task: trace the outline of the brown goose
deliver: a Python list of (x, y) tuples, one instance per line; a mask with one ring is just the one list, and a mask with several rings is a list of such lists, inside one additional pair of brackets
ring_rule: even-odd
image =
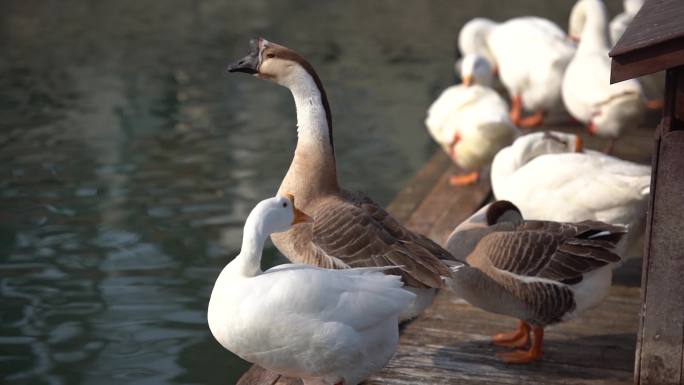
[[(543, 330), (545, 326), (571, 319), (599, 303), (607, 294), (612, 278), (612, 266), (622, 259), (613, 252), (615, 245), (625, 233), (625, 228), (594, 221), (587, 221), (576, 223), (564, 223), (523, 219), (517, 207), (508, 201), (496, 201), (484, 207), (455, 229), (447, 240), (447, 249), (458, 259), (467, 262), (467, 266), (457, 271), (449, 284), (456, 293), (471, 304), (491, 312), (519, 318), (519, 328), (514, 332), (497, 334), (492, 338), (495, 344), (508, 347), (530, 349), (499, 354), (500, 358), (509, 363), (528, 363), (542, 356)], [(534, 335), (530, 344), (530, 331)]]
[(381, 207), (367, 196), (348, 192), (340, 188), (337, 180), (330, 108), (321, 81), (311, 65), (301, 56), (289, 48), (259, 38), (252, 40), (249, 54), (228, 67), (229, 72), (245, 72), (287, 87), (293, 95), (297, 114), (298, 140), (293, 160), (279, 189), (278, 194), (292, 193), (297, 197), (300, 208), (315, 219), (314, 223), (300, 224), (286, 232), (271, 235), (274, 244), (290, 261), (328, 268), (340, 268), (374, 266), (400, 266), (401, 271), (387, 271), (402, 276), (407, 288), (417, 294), (415, 302), (400, 318), (405, 319), (415, 316), (431, 303), (436, 289), (443, 286), (443, 277), (450, 276), (449, 263), (459, 265), (447, 251), (425, 237), (405, 229)]

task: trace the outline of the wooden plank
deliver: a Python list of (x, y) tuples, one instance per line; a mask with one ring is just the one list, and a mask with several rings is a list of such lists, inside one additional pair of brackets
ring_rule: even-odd
[(617, 82), (671, 68), (684, 65), (684, 24), (680, 21), (684, 19), (684, 7), (680, 0), (648, 0), (642, 7), (609, 54), (612, 58), (611, 71), (611, 83)]
[[(419, 377), (421, 383), (440, 384), (464, 383), (471, 384), (519, 384), (523, 383), (564, 384), (626, 384), (631, 380), (636, 322), (639, 305), (637, 288), (613, 288), (609, 299), (599, 308), (590, 311), (581, 319), (548, 328), (546, 335), (545, 356), (543, 360), (528, 366), (505, 365), (495, 357), (495, 352), (505, 350), (494, 347), (489, 341), (489, 336), (503, 330), (511, 329), (515, 323), (512, 319), (484, 312), (460, 301), (447, 291), (441, 293), (431, 308), (419, 319), (406, 328), (401, 338), (401, 344), (395, 357), (386, 369), (368, 379), (367, 384), (415, 384)], [(620, 299), (624, 294), (629, 294), (625, 303)]]
[(650, 229), (650, 236), (647, 247), (648, 258), (646, 264), (645, 296), (643, 310), (643, 319), (640, 342), (640, 384), (679, 384), (682, 380), (682, 369), (684, 330), (684, 284), (682, 277), (684, 273), (684, 244), (681, 207), (684, 207), (684, 181), (682, 177), (684, 145), (684, 131), (674, 131), (665, 134), (661, 140), (657, 162), (655, 188), (652, 192), (653, 210), (649, 225)]
[[(613, 155), (619, 158), (643, 164), (650, 164), (653, 147), (654, 134), (653, 133), (653, 128), (645, 129), (641, 128), (626, 133), (617, 140), (614, 148)], [(608, 140), (600, 137), (588, 134), (585, 130), (580, 130), (578, 127), (566, 126), (550, 128), (553, 130), (568, 133), (577, 134), (582, 138), (585, 148), (591, 149), (599, 151), (606, 147)]]
[(662, 43), (620, 55), (614, 56), (611, 62), (611, 71), (610, 84), (638, 77), (679, 66), (684, 64), (684, 37), (680, 37)]
[[(440, 201), (436, 199), (432, 200), (436, 206), (442, 206), (441, 215), (436, 218), (432, 228), (427, 234), (432, 239), (442, 244), (446, 242), (447, 238), (456, 226), (466, 219), (475, 211), (480, 208), (491, 194), (491, 188), (489, 174), (489, 170), (483, 170), (479, 182), (473, 185), (454, 187), (446, 183), (439, 184), (436, 188), (441, 188), (447, 196), (447, 200)], [(461, 171), (454, 165), (452, 168), (454, 174)]]
[(684, 129), (684, 66), (683, 66), (667, 71), (673, 74), (678, 74), (677, 78), (674, 80), (677, 85), (673, 90), (674, 95), (671, 99), (671, 102), (674, 103), (672, 117), (672, 121), (669, 127), (673, 130), (679, 130)]
[(405, 223), (410, 230), (423, 234), (438, 242), (442, 241), (439, 237), (435, 237), (432, 231), (436, 228), (443, 232), (445, 225), (453, 224), (452, 228), (459, 223), (458, 218), (465, 218), (480, 207), (491, 190), (488, 175), (485, 171), (479, 181), (473, 185), (458, 187), (458, 188), (448, 185), (450, 176), (465, 172), (452, 163), (432, 187), (427, 196), (415, 210)]
[(423, 201), (437, 181), (452, 163), (446, 154), (442, 151), (438, 149), (431, 158), (412, 179), (397, 195), (387, 207), (387, 211), (396, 219), (401, 223), (406, 223), (415, 210)]
[(644, 261), (644, 269), (642, 303), (642, 313), (639, 332), (637, 355), (635, 366), (635, 379), (638, 384), (680, 384), (684, 379), (684, 282), (682, 278), (684, 274), (684, 225), (681, 220), (684, 203), (684, 179), (681, 174), (684, 166), (684, 132), (673, 117), (674, 112), (684, 100), (677, 99), (680, 87), (684, 87), (684, 82), (680, 81), (684, 74), (681, 68), (675, 71), (669, 70), (667, 76), (666, 107), (656, 143), (656, 153), (654, 157), (649, 215), (647, 221), (646, 254)]
[(280, 385), (297, 385), (301, 384), (301, 381), (297, 382), (293, 382), (294, 380), (285, 378), (273, 372), (271, 372), (257, 365), (252, 365), (248, 371), (240, 378), (236, 385), (275, 385), (276, 383)]

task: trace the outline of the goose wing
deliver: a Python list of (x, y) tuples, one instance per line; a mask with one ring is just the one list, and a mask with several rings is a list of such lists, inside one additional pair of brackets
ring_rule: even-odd
[(337, 322), (350, 326), (357, 330), (366, 329), (402, 312), (416, 298), (414, 294), (402, 288), (403, 284), (398, 276), (384, 274), (384, 268), (359, 268), (340, 270), (324, 269), (302, 264), (285, 264), (270, 269), (258, 277), (265, 283), (254, 287), (263, 287), (265, 292), (257, 295), (257, 300), (266, 303), (263, 307), (276, 309), (281, 306), (285, 308), (280, 314), (288, 313), (306, 318), (314, 318), (322, 322)]
[(619, 262), (621, 258), (611, 250), (625, 233), (625, 228), (594, 221), (586, 221), (572, 224), (546, 221), (527, 221), (510, 231), (497, 231), (484, 236), (467, 261), (476, 266), (487, 262), (500, 271), (517, 276), (522, 279), (537, 278), (546, 279), (566, 283), (578, 283), (584, 274), (611, 263)]
[(649, 191), (650, 181), (650, 167), (637, 164), (594, 152), (582, 153), (547, 154), (534, 159), (516, 171), (510, 179), (506, 188), (496, 188), (497, 198), (510, 200), (518, 204), (524, 215), (532, 219), (538, 219), (573, 222), (578, 220), (593, 219), (613, 223), (626, 224), (633, 223), (634, 209), (638, 213)]
[(567, 97), (573, 100), (578, 100), (586, 104), (592, 113), (596, 113), (601, 106), (609, 102), (614, 98), (627, 94), (641, 94), (642, 90), (638, 80), (632, 80), (613, 84), (609, 84), (608, 80), (610, 77), (610, 61), (607, 55), (608, 50), (606, 49), (600, 52), (591, 52), (587, 54), (578, 54), (570, 65), (563, 82), (564, 90)]
[(388, 322), (395, 327), (398, 315), (412, 303), (416, 295), (402, 288), (400, 277), (383, 274), (381, 270), (364, 268), (360, 269), (334, 270), (317, 268), (309, 265), (287, 264), (271, 269), (255, 277), (239, 290), (233, 290), (224, 294), (235, 296), (240, 305), (238, 315), (241, 332), (232, 336), (241, 348), (236, 353), (248, 360), (259, 363), (267, 362), (277, 368), (286, 368), (294, 373), (303, 371), (312, 372), (328, 369), (333, 365), (344, 367), (359, 360), (359, 354), (365, 354), (359, 339), (372, 339), (381, 345), (393, 341), (380, 338), (377, 327)]
[(444, 260), (453, 261), (453, 257), (444, 249), (424, 236), (412, 232), (403, 227), (380, 206), (366, 196), (345, 193), (346, 196), (336, 196), (327, 198), (319, 203), (312, 214), (315, 219), (312, 229), (311, 243), (318, 252), (318, 258), (327, 259), (328, 263), (318, 265), (359, 267), (370, 266), (400, 266), (400, 271), (392, 272), (401, 275), (408, 286), (425, 288), (430, 287), (438, 288), (443, 286), (442, 278), (451, 274)]
[(425, 122), (428, 131), (437, 142), (444, 147), (449, 145), (455, 134), (460, 128), (458, 122), (458, 117), (462, 114), (462, 110), (472, 105), (478, 100), (478, 93), (475, 87), (468, 87), (461, 85), (456, 85), (448, 88), (442, 92), (429, 108)]

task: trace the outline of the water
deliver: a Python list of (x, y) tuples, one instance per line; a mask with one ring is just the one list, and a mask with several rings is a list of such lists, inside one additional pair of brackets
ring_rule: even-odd
[[(7, 0), (0, 3), (0, 291), (0, 372), (4, 384), (233, 384), (248, 365), (222, 349), (209, 334), (205, 312), (211, 287), (221, 268), (238, 252), (243, 220), (256, 202), (274, 194), (290, 161), (295, 142), (294, 106), (287, 90), (243, 75), (225, 75), (225, 65), (246, 53), (248, 39), (258, 34), (296, 49), (314, 63), (325, 84), (332, 105), (340, 180), (347, 188), (363, 190), (385, 205), (435, 150), (421, 125), (427, 105), (454, 79), (451, 71), (455, 34), (464, 21), (479, 14), (501, 19), (527, 14), (545, 15), (564, 25), (571, 2), (522, 1), (515, 7), (494, 0), (461, 2), (355, 1), (351, 2), (259, 1), (41, 1)], [(266, 266), (283, 261), (270, 244), (265, 253)]]

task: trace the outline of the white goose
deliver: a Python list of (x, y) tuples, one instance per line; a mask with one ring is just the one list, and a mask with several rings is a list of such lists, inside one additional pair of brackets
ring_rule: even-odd
[(245, 224), (242, 247), (239, 255), (222, 270), (213, 289), (208, 308), (208, 321), (211, 332), (222, 346), (246, 360), (260, 365), (277, 373), (303, 379), (305, 385), (327, 385), (336, 384), (355, 385), (384, 366), (393, 355), (398, 343), (398, 315), (410, 305), (416, 295), (402, 289), (401, 277), (383, 274), (386, 268), (365, 268), (341, 270), (328, 270), (300, 264), (284, 264), (262, 272), (260, 266), (263, 245), (271, 233), (286, 231), (295, 224), (312, 220), (295, 207), (293, 197), (277, 196), (260, 202), (252, 211)]
[(607, 24), (607, 16), (605, 6), (601, 0), (579, 0), (573, 8), (570, 17), (570, 36), (579, 37), (577, 52), (568, 66), (563, 79), (562, 95), (566, 108), (574, 118), (587, 126), (590, 133), (602, 136), (610, 139), (606, 152), (612, 151), (614, 143), (622, 131), (636, 128), (642, 120), (646, 105), (642, 93), (642, 88), (638, 80), (633, 79), (610, 85), (610, 59), (608, 55), (609, 47)]
[[(611, 41), (611, 46), (615, 46), (618, 41), (643, 5), (645, 0), (624, 0), (623, 3), (624, 12), (621, 13), (614, 17), (609, 26)], [(662, 108), (665, 83), (665, 71), (660, 71), (655, 73), (643, 76), (639, 78), (644, 94), (647, 99), (647, 107), (651, 109), (657, 109)]]
[(628, 227), (628, 232), (619, 246), (620, 255), (629, 250), (626, 257), (634, 256), (634, 249), (643, 231), (650, 186), (650, 167), (623, 160), (591, 150), (583, 150), (581, 139), (575, 135), (556, 132), (546, 133), (534, 133), (520, 137), (510, 146), (500, 151), (492, 162), (491, 179), (495, 198), (509, 200), (519, 207), (525, 218), (566, 222), (577, 222), (585, 220), (594, 220)]
[[(525, 127), (532, 127), (541, 124), (547, 111), (560, 104), (562, 75), (575, 50), (574, 45), (557, 25), (550, 21), (539, 17), (519, 17), (499, 24), (484, 18), (475, 18), (464, 25), (459, 34), (459, 48), (462, 54), (479, 54), (494, 64), (502, 82), (507, 89), (512, 101), (510, 116), (515, 125)], [(522, 118), (522, 110), (535, 112), (530, 117)]]
[(452, 176), (449, 182), (453, 185), (462, 185), (476, 182), (479, 177), (479, 170), (489, 164), (498, 151), (512, 142), (519, 132), (509, 119), (508, 106), (504, 100), (491, 86), (493, 76), (491, 66), (484, 57), (472, 54), (464, 56), (459, 70), (464, 83), (447, 88), (430, 106), (425, 123), (431, 135), (450, 156), (454, 162), (464, 169), (473, 171), (465, 175)]

